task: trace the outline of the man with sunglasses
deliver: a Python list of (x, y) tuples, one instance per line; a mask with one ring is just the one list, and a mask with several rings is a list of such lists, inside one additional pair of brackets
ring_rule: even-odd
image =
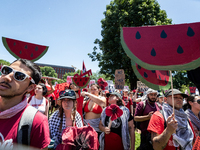
[[(41, 149), (47, 149), (50, 142), (48, 121), (46, 116), (39, 112), (36, 113), (33, 119), (32, 126), (28, 129), (30, 129), (30, 143), (26, 141), (23, 137), (29, 134), (26, 132), (22, 133), (22, 142), (20, 142), (21, 139), (18, 133), (18, 128), (21, 123), (20, 119), (25, 115), (31, 112), (25, 111), (30, 109), (27, 108), (33, 107), (27, 104), (27, 100), (25, 96), (26, 93), (34, 89), (35, 85), (39, 82), (41, 78), (41, 74), (40, 69), (37, 65), (28, 60), (23, 59), (19, 59), (15, 61), (9, 66), (4, 66), (1, 68), (0, 89), (0, 94), (1, 98), (0, 103), (0, 149), (16, 149), (17, 144), (14, 143), (21, 143), (35, 147)], [(26, 125), (22, 127), (27, 127)]]
[(182, 149), (187, 150), (191, 150), (192, 148), (193, 141), (195, 137), (193, 129), (191, 123), (188, 119), (186, 114), (182, 108), (183, 104), (183, 99), (188, 97), (189, 96), (185, 94), (176, 89), (173, 89), (174, 106), (174, 110), (175, 114), (174, 115), (173, 111), (172, 90), (170, 90), (165, 93), (165, 97), (167, 98), (166, 103), (163, 104), (162, 109), (161, 111), (157, 111), (153, 114), (151, 118), (147, 129), (151, 134), (151, 139), (153, 144), (153, 148), (156, 150), (158, 149), (171, 150), (178, 150)]

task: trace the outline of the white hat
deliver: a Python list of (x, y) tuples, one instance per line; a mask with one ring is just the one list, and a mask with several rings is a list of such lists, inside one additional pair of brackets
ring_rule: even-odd
[(150, 88), (146, 91), (146, 94), (154, 93), (158, 93), (157, 94), (159, 93), (155, 90)]
[(128, 89), (123, 89), (124, 92), (128, 92)]

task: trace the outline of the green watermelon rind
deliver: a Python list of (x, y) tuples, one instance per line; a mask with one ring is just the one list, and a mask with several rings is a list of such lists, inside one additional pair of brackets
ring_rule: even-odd
[[(14, 53), (12, 51), (9, 47), (6, 41), (6, 37), (2, 37), (3, 44), (6, 49), (7, 49), (9, 53), (17, 59), (21, 58)], [(47, 51), (49, 47), (50, 46), (46, 46), (45, 50), (36, 58), (31, 60), (33, 62), (34, 62), (41, 58)]]
[(85, 88), (89, 83), (90, 79), (89, 77), (84, 77), (89, 79), (88, 80), (85, 84), (86, 85), (81, 86), (77, 85), (75, 81), (74, 82), (74, 77), (72, 77), (72, 79), (73, 83), (81, 89)]
[[(185, 64), (178, 65), (174, 65), (162, 66), (149, 64), (142, 61), (137, 57), (133, 54), (126, 44), (126, 42), (124, 40), (123, 31), (123, 27), (121, 27), (120, 35), (121, 39), (121, 43), (124, 50), (128, 57), (142, 67), (149, 70), (189, 70), (196, 69), (198, 66), (199, 68), (200, 58), (197, 59), (189, 63)], [(164, 55), (163, 57), (165, 57)]]
[(136, 66), (135, 62), (131, 60), (131, 64), (134, 72), (138, 79), (150, 88), (157, 90), (168, 90), (171, 86), (171, 79), (169, 76), (169, 80), (167, 85), (165, 86), (158, 85), (151, 83), (144, 79), (144, 78), (138, 71), (136, 67)]

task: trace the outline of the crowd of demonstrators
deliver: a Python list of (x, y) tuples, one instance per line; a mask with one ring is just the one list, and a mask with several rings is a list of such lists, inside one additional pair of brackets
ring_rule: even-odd
[[(100, 149), (103, 150), (112, 150), (110, 149), (119, 150), (128, 150), (130, 147), (131, 144), (131, 149), (134, 150), (135, 148), (135, 137), (133, 121), (133, 117), (130, 112), (128, 108), (124, 106), (123, 102), (122, 101), (122, 97), (118, 92), (115, 92), (107, 94), (109, 97), (109, 101), (108, 99), (109, 104), (113, 104), (118, 105), (123, 112), (123, 115), (115, 120), (113, 122), (112, 120), (111, 128), (108, 128), (109, 121), (109, 117), (105, 113), (106, 107), (101, 114), (101, 120), (99, 124), (99, 127), (102, 132), (100, 136)], [(131, 140), (129, 137), (130, 134)]]
[[(12, 63), (8, 66), (4, 66), (0, 69), (2, 74), (0, 80), (0, 94), (1, 98), (0, 103), (0, 137), (1, 135), (0, 149), (17, 149), (13, 143), (20, 143), (41, 149), (47, 149), (50, 142), (49, 130), (48, 121), (47, 117), (38, 111), (34, 108), (28, 105), (27, 100), (25, 94), (33, 90), (35, 86), (41, 79), (41, 75), (40, 68), (36, 65), (30, 61), (23, 59), (18, 59)], [(22, 118), (31, 118), (30, 116), (34, 117), (32, 121), (28, 121), (29, 125), (23, 123)], [(30, 135), (25, 133), (29, 131)], [(36, 114), (31, 114), (34, 113)]]
[(134, 119), (137, 123), (138, 128), (141, 130), (141, 140), (140, 149), (142, 150), (149, 149), (147, 150), (153, 149), (152, 144), (151, 145), (149, 138), (150, 140), (151, 135), (147, 130), (148, 125), (152, 115), (153, 115), (154, 112), (160, 110), (156, 102), (158, 92), (155, 90), (149, 88), (146, 93), (147, 93), (146, 99), (145, 100), (140, 102), (137, 106), (136, 111), (134, 117)]
[(166, 99), (166, 103), (164, 103), (162, 107), (162, 111), (156, 111), (152, 116), (149, 123), (148, 127), (148, 131), (151, 132), (151, 137), (153, 145), (153, 147), (155, 150), (159, 149), (172, 150), (178, 149), (191, 150), (194, 142), (195, 136), (192, 125), (186, 114), (182, 108), (183, 104), (183, 99), (189, 96), (187, 95), (182, 93), (178, 90), (177, 89), (173, 89), (174, 107), (174, 113), (173, 111), (172, 90), (167, 91), (165, 94)]
[(62, 131), (68, 127), (74, 126), (81, 127), (83, 126), (82, 121), (82, 119), (80, 115), (76, 110), (76, 103), (77, 103), (76, 99), (76, 95), (74, 91), (69, 89), (70, 90), (66, 89), (68, 90), (62, 91), (61, 90), (60, 95), (58, 101), (58, 102), (60, 106), (59, 110), (55, 111), (51, 116), (49, 120), (49, 124), (51, 139), (53, 139), (55, 140), (54, 147), (55, 148), (60, 144), (62, 143)]
[(37, 86), (36, 84), (35, 91), (34, 90), (35, 94), (36, 95), (29, 97), (28, 102), (29, 104), (37, 109), (42, 113), (48, 117), (49, 109), (49, 104), (48, 100), (44, 97), (47, 93), (47, 89), (45, 84), (43, 83), (39, 83)]
[(186, 105), (185, 110), (186, 108), (185, 112), (190, 120), (192, 124), (192, 125), (196, 136), (197, 138), (200, 133), (200, 96), (189, 96), (187, 99), (187, 104), (184, 105)]
[(100, 87), (96, 84), (92, 84), (90, 93), (88, 92), (83, 92), (80, 94), (84, 97), (85, 97), (83, 104), (84, 118), (84, 124), (86, 125), (90, 124), (90, 126), (92, 126), (98, 134), (99, 135), (101, 134), (101, 130), (99, 128), (100, 117), (102, 112), (103, 108), (106, 107), (106, 98), (99, 95), (100, 89)]

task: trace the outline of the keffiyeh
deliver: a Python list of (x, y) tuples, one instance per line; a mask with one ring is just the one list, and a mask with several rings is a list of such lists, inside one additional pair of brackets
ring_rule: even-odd
[[(188, 121), (187, 116), (183, 110), (184, 109), (176, 110), (175, 108), (175, 119), (177, 120), (178, 124), (178, 128), (176, 129), (176, 133), (172, 134), (173, 138), (173, 142), (175, 147), (178, 147), (179, 145), (185, 150), (191, 150), (192, 148), (192, 144), (194, 136), (194, 135)], [(173, 108), (169, 105), (164, 103), (162, 109), (163, 107), (163, 111), (165, 119), (166, 120), (173, 112)]]
[[(60, 131), (59, 129), (61, 121), (61, 118), (59, 116), (59, 110), (58, 110), (54, 112), (51, 116), (49, 120), (49, 124), (51, 139), (54, 139), (55, 140), (54, 147), (55, 149), (59, 143), (60, 144), (62, 141), (62, 131), (66, 128), (66, 124), (65, 115), (63, 112), (62, 130)], [(81, 127), (83, 126), (82, 119), (79, 113), (76, 110), (75, 122), (77, 127)]]

